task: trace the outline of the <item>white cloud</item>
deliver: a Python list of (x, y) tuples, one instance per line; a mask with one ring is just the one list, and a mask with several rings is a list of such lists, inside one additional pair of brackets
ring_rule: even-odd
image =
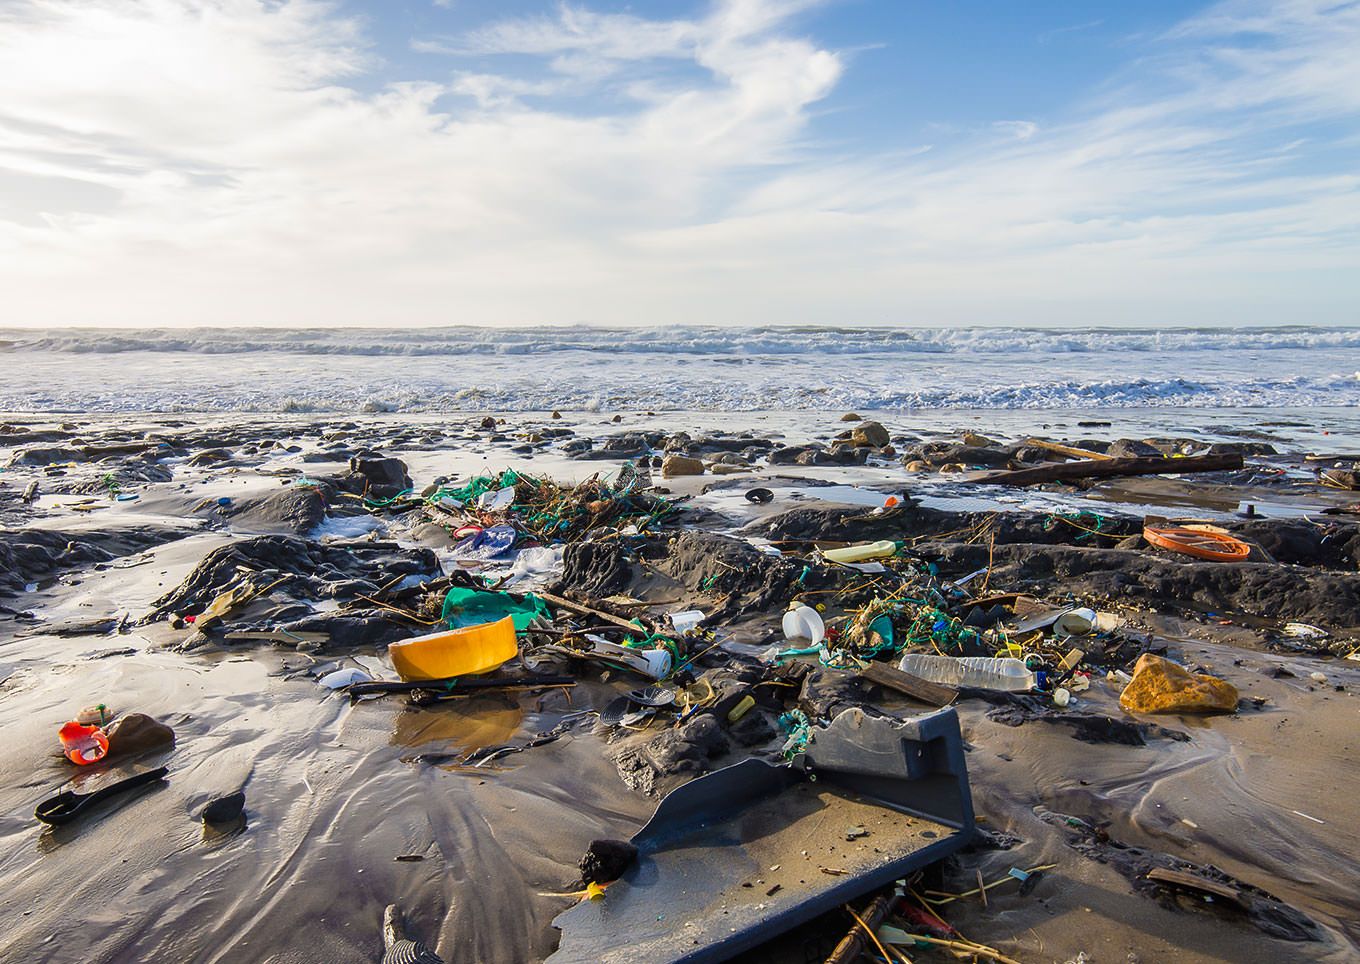
[[(447, 78), (371, 86), (376, 66), (361, 25), (319, 0), (0, 0), (0, 323), (432, 324), (474, 322), (960, 322), (1055, 321), (1350, 320), (1360, 283), (1342, 272), (1360, 262), (1360, 168), (1307, 163), (1351, 137), (1360, 103), (1360, 2), (1227, 3), (1177, 27), (1153, 67), (1175, 82), (1152, 97), (1136, 76), (1098, 101), (1040, 121), (997, 120), (991, 136), (873, 156), (844, 156), (812, 139), (809, 125), (846, 70), (843, 56), (799, 35), (792, 17), (813, 3), (722, 0), (701, 16), (663, 21), (561, 5), (552, 16), (503, 20), (466, 36), (421, 40), (421, 50), (449, 54)], [(465, 55), (534, 55), (545, 67), (537, 77), (466, 70)]]
[(1038, 131), (1039, 127), (1035, 122), (1024, 120), (1001, 120), (993, 122), (993, 127), (1001, 133), (1011, 136), (1018, 140), (1028, 140)]

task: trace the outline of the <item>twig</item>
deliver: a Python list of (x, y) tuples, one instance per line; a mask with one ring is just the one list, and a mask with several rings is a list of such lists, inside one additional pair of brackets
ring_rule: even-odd
[[(975, 889), (960, 893), (950, 893), (926, 890), (924, 893), (938, 899), (931, 899), (931, 904), (941, 905), (978, 894), (979, 890)], [(984, 885), (984, 889), (989, 889), (1012, 880), (1019, 882), (1017, 878), (1007, 874), (1006, 876)], [(1030, 874), (1051, 869), (1057, 866), (1056, 862), (1053, 864), (1043, 865), (1028, 869), (1025, 873)]]
[(968, 953), (977, 956), (987, 957), (1002, 964), (1020, 964), (1020, 962), (1005, 956), (995, 949), (979, 944), (935, 938), (924, 935), (910, 934), (912, 940), (926, 943)]

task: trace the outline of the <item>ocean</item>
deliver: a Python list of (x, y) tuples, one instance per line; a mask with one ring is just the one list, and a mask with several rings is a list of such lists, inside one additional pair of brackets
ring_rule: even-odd
[(0, 410), (15, 412), (186, 412), (345, 413), (491, 411), (744, 411), (765, 410), (910, 412), (956, 409), (1348, 408), (1360, 404), (1360, 328), (1163, 328), (1159, 329), (663, 327), (615, 329), (580, 327), (389, 329), (0, 329)]

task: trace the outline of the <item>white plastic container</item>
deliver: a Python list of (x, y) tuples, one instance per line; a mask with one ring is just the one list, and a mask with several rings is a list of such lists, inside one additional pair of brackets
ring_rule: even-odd
[(896, 543), (890, 540), (883, 540), (872, 543), (852, 546), (822, 551), (822, 556), (827, 560), (838, 563), (854, 563), (889, 557), (896, 551)]
[(960, 658), (924, 654), (905, 654), (898, 665), (903, 672), (940, 684), (1019, 692), (1033, 689), (1036, 681), (1035, 674), (1028, 670), (1019, 658), (965, 657)]
[(702, 622), (706, 615), (702, 610), (687, 610), (670, 613), (668, 617), (675, 631), (682, 635), (688, 633), (694, 629)]
[(788, 642), (805, 642), (812, 646), (818, 646), (825, 638), (825, 625), (821, 616), (814, 608), (804, 605), (796, 605), (785, 612), (782, 621), (782, 629)]
[(1096, 612), (1088, 608), (1077, 608), (1063, 613), (1053, 622), (1053, 631), (1056, 636), (1070, 637), (1090, 635), (1095, 629), (1097, 618)]

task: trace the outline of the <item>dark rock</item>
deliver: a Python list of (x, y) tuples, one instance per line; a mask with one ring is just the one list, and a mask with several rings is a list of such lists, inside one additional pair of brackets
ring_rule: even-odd
[(905, 463), (919, 460), (936, 467), (951, 464), (962, 464), (968, 467), (1006, 468), (1016, 459), (1022, 446), (992, 448), (975, 446), (953, 442), (937, 441), (918, 444), (904, 449), (901, 460)]
[(777, 736), (778, 732), (764, 713), (752, 708), (735, 723), (729, 726), (729, 733), (734, 742), (743, 747), (755, 747), (767, 744)]
[(229, 824), (239, 819), (243, 814), (245, 802), (244, 790), (233, 793), (213, 800), (206, 805), (200, 814), (200, 818), (205, 824), (216, 825)]
[(281, 625), (281, 629), (294, 633), (326, 633), (328, 638), (313, 648), (326, 650), (372, 648), (412, 637), (430, 631), (393, 617), (391, 613), (383, 610), (348, 611), (343, 615), (324, 613), (312, 615)]
[(685, 454), (698, 450), (698, 446), (694, 439), (686, 432), (678, 432), (663, 439), (661, 446), (663, 452), (668, 454), (673, 453)]
[(756, 437), (746, 434), (735, 436), (730, 436), (714, 434), (702, 438), (695, 444), (698, 450), (705, 453), (723, 452), (730, 453), (746, 453), (750, 451), (767, 451), (774, 448), (774, 442), (767, 438)]
[(197, 467), (221, 463), (232, 460), (232, 454), (224, 448), (214, 448), (197, 452), (187, 460), (186, 465)]
[(21, 450), (15, 453), (9, 462), (9, 466), (45, 466), (57, 463), (85, 461), (83, 454), (79, 449), (57, 446), (49, 447), (34, 447)]
[(805, 457), (811, 460), (812, 456), (806, 453), (815, 453), (821, 446), (813, 444), (798, 446), (787, 446), (774, 449), (769, 456), (769, 463), (783, 465), (804, 464), (810, 464), (805, 461), (799, 462)]
[(588, 884), (594, 883), (603, 884), (618, 880), (632, 866), (638, 855), (638, 848), (627, 841), (608, 839), (599, 839), (591, 842), (587, 851), (580, 861), (580, 867), (583, 883)]
[(1351, 523), (1322, 526), (1309, 522), (1293, 520), (1271, 520), (1262, 519), (1235, 523), (1229, 527), (1235, 535), (1256, 543), (1280, 563), (1325, 567), (1354, 572), (1360, 565), (1360, 526)]
[[(1006, 586), (1061, 585), (1064, 591), (1129, 602), (1140, 600), (1197, 611), (1240, 612), (1271, 619), (1300, 619), (1330, 627), (1353, 627), (1355, 613), (1360, 606), (1360, 573), (1301, 569), (1265, 563), (1223, 563), (1157, 556), (1141, 551), (1026, 544), (1001, 544), (999, 537), (994, 549), (992, 582)], [(953, 543), (927, 549), (922, 555), (936, 562), (945, 571), (969, 572), (988, 564), (989, 547)]]
[(158, 545), (184, 537), (182, 530), (141, 525), (130, 529), (117, 528), (71, 532), (43, 529), (0, 530), (0, 592), (19, 592), (29, 582), (39, 582), (83, 564), (103, 563)]
[[(104, 472), (66, 487), (64, 491), (70, 494), (91, 494), (104, 495), (112, 488), (125, 488), (140, 484), (171, 481), (173, 474), (172, 469), (154, 459), (134, 459), (123, 463), (110, 472)], [(50, 467), (44, 471), (50, 473), (55, 471)]]
[(317, 487), (292, 485), (263, 497), (235, 502), (226, 512), (234, 529), (244, 532), (260, 533), (267, 532), (285, 532), (301, 534), (312, 530), (325, 519), (327, 503), (322, 491)]
[(712, 715), (701, 715), (678, 727), (664, 732), (638, 747), (628, 748), (617, 755), (615, 761), (624, 782), (632, 789), (647, 793), (656, 793), (661, 779), (685, 774), (698, 775), (708, 770), (710, 760), (728, 751), (729, 745), (720, 723)]
[(1129, 439), (1119, 439), (1111, 443), (1105, 454), (1113, 458), (1138, 458), (1163, 456), (1164, 452), (1145, 441)]
[(1206, 454), (1212, 455), (1227, 454), (1239, 454), (1245, 456), (1266, 456), (1278, 454), (1277, 448), (1269, 443), (1257, 441), (1249, 441), (1247, 442), (1215, 442), (1210, 445)]
[(803, 678), (798, 701), (799, 708), (815, 719), (831, 718), (843, 710), (852, 707), (862, 707), (871, 705), (871, 684), (856, 676), (842, 672), (835, 672), (816, 667), (810, 669)]
[(866, 463), (869, 452), (868, 447), (857, 447), (843, 444), (839, 444), (832, 447), (829, 452), (819, 453), (814, 463), (820, 465), (862, 465)]
[(401, 459), (373, 454), (353, 456), (350, 460), (351, 476), (358, 476), (365, 482), (359, 493), (374, 499), (390, 499), (413, 487), (405, 464)]
[(622, 592), (631, 585), (636, 570), (625, 547), (617, 540), (597, 542), (580, 542), (567, 545), (563, 554), (564, 569), (560, 584), (574, 592), (596, 597), (604, 597)]
[(601, 459), (631, 458), (647, 454), (651, 447), (650, 439), (645, 433), (629, 432), (623, 434), (609, 437), (597, 448), (574, 454), (584, 458)]
[(730, 598), (723, 612), (753, 612), (784, 605), (800, 591), (818, 589), (829, 576), (813, 572), (804, 577), (804, 565), (785, 557), (766, 556), (744, 540), (714, 533), (690, 530), (681, 533), (668, 543), (666, 557), (656, 567), (692, 590)]
[(436, 575), (441, 571), (436, 555), (427, 548), (407, 549), (388, 543), (363, 542), (343, 544), (324, 544), (290, 535), (263, 535), (236, 541), (212, 550), (178, 587), (155, 601), (150, 612), (140, 621), (143, 625), (173, 614), (197, 614), (221, 593), (240, 584), (244, 574), (261, 585), (289, 576), (275, 588), (278, 593), (313, 601), (329, 598), (329, 586), (344, 577), (366, 579), (381, 585), (405, 575)]

